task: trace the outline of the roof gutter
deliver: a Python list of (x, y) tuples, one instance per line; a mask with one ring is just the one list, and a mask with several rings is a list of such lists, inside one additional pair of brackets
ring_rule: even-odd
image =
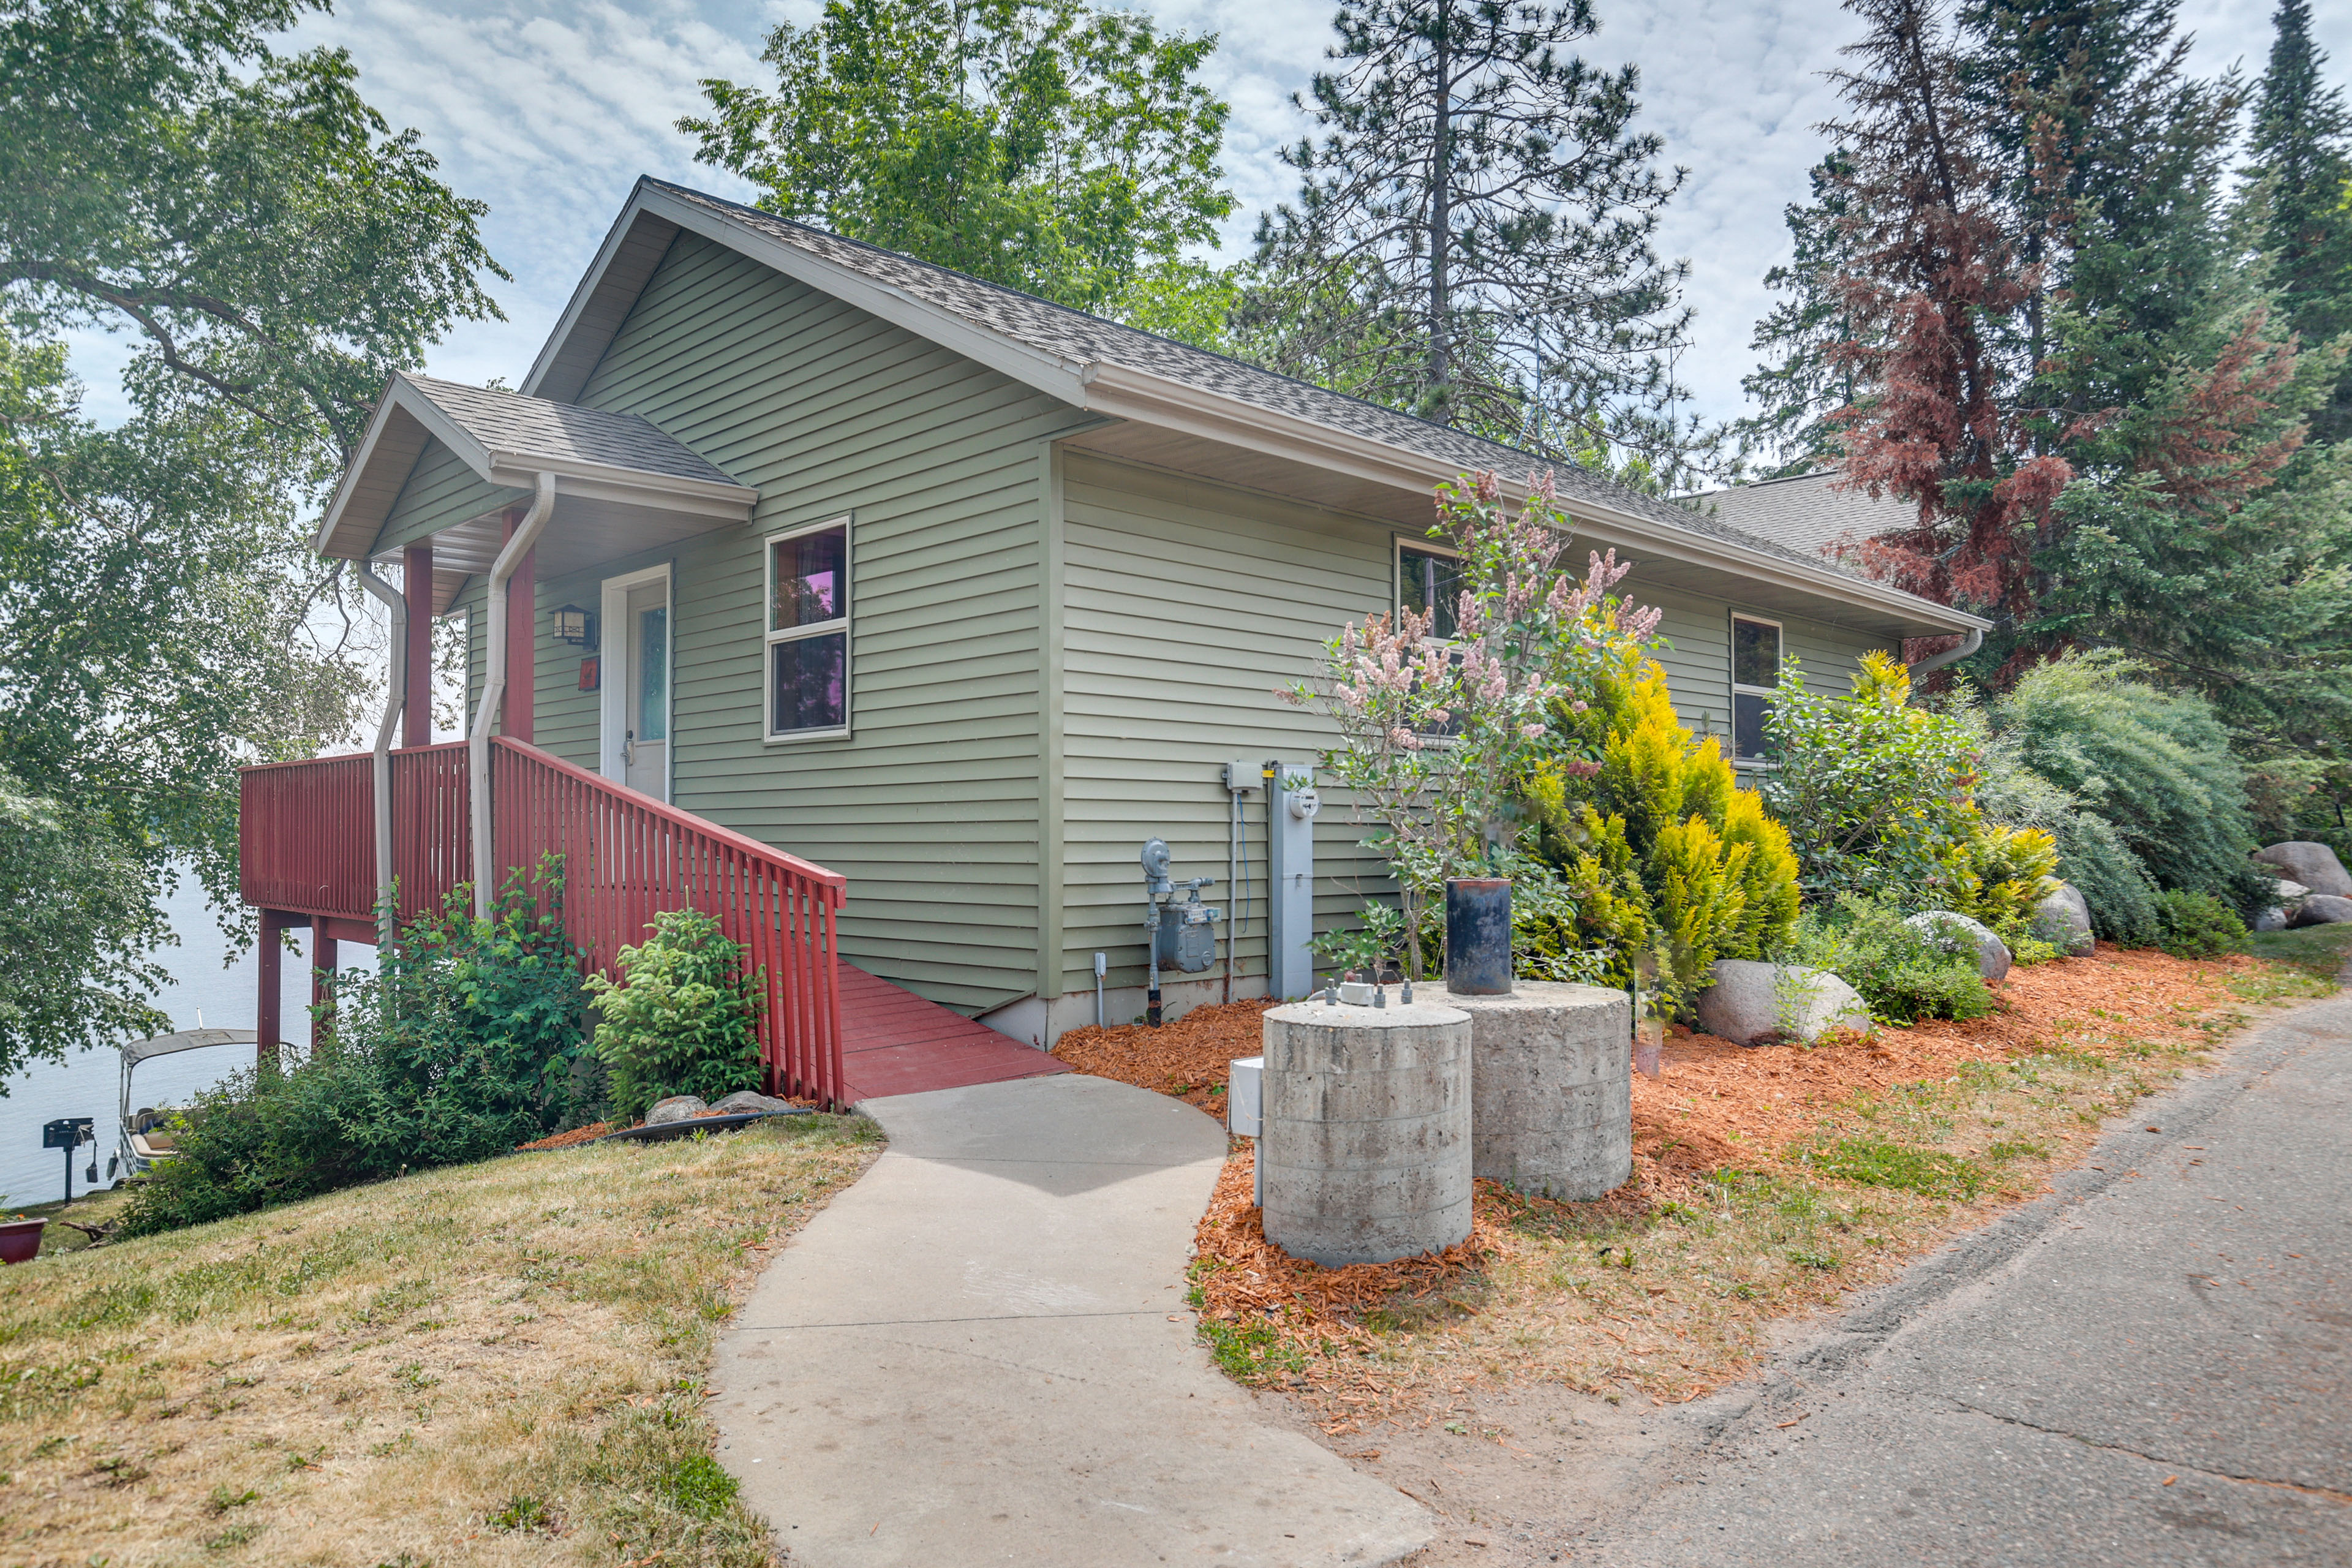
[(553, 510), (556, 475), (549, 469), (536, 475), (536, 497), (529, 512), (497, 556), (488, 577), (486, 604), (487, 621), (485, 680), (467, 742), (475, 913), (479, 920), (488, 918), (494, 895), (495, 849), (492, 837), (489, 756), (491, 726), (503, 700), (509, 633), (506, 588), (516, 568), (541, 534)]
[(372, 750), (379, 952), (388, 951), (394, 936), (396, 890), (394, 868), (393, 806), (389, 751), (406, 699), (408, 615), (405, 595), (377, 574), (372, 563), (362, 559), (356, 563), (362, 587), (387, 607), (391, 621), (390, 660), (386, 703)]
[(1985, 631), (1981, 626), (1969, 628), (1958, 645), (1906, 666), (1908, 676), (1914, 680), (1940, 669), (1977, 652), (1983, 645)]

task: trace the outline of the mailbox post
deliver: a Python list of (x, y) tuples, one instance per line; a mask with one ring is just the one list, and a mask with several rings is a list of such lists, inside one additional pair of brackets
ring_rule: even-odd
[(94, 1142), (93, 1117), (55, 1119), (44, 1124), (44, 1149), (61, 1149), (65, 1151), (65, 1201), (69, 1204), (72, 1197), (74, 1152), (83, 1143)]

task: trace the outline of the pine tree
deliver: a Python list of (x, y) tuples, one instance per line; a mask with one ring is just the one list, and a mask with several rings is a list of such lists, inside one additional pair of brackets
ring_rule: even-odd
[[(2309, 0), (2283, 0), (2274, 15), (2275, 40), (2255, 97), (2248, 173), (2260, 212), (2261, 241), (2286, 321), (2307, 344), (2326, 342), (2352, 330), (2352, 122), (2340, 89), (2326, 85), (2321, 75), (2327, 58), (2311, 40)], [(2313, 440), (2331, 444), (2352, 435), (2352, 374), (2340, 378), (2311, 426)]]
[(1333, 62), (1297, 100), (1324, 132), (1283, 154), (1303, 177), (1298, 197), (1261, 220), (1256, 262), (1263, 284), (1244, 316), (1268, 364), (1452, 426), (1520, 441), (1541, 421), (1554, 427), (1563, 450), (1578, 433), (1657, 458), (1684, 445), (1668, 361), (1684, 342), (1690, 313), (1677, 304), (1686, 262), (1661, 263), (1651, 243), (1661, 210), (1684, 178), (1654, 168), (1660, 139), (1628, 129), (1639, 108), (1636, 67), (1604, 72), (1567, 51), (1599, 27), (1588, 0), (1547, 9), (1491, 0), (1341, 0)]
[(1857, 388), (1853, 365), (1838, 350), (1853, 334), (1835, 281), (1843, 253), (1841, 225), (1850, 207), (1845, 184), (1852, 173), (1852, 162), (1841, 149), (1831, 153), (1809, 172), (1812, 200), (1783, 208), (1793, 252), (1790, 260), (1767, 271), (1764, 285), (1790, 296), (1756, 324), (1749, 347), (1770, 356), (1742, 382), (1743, 389), (1764, 411), (1736, 422), (1732, 428), (1745, 447), (1759, 446), (1769, 455), (1769, 478), (1795, 475), (1834, 465), (1842, 456), (1836, 416), (1854, 403)]

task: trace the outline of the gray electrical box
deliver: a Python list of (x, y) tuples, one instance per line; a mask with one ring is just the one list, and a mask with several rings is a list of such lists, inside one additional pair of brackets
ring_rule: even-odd
[(1213, 964), (1215, 952), (1217, 910), (1196, 900), (1172, 901), (1160, 906), (1158, 922), (1154, 930), (1158, 963), (1161, 969), (1201, 973)]
[(1276, 776), (1267, 795), (1269, 991), (1276, 997), (1288, 1001), (1307, 995), (1314, 984), (1313, 957), (1309, 944), (1314, 935), (1313, 885), (1314, 881), (1313, 822), (1320, 805), (1308, 764), (1272, 763)]

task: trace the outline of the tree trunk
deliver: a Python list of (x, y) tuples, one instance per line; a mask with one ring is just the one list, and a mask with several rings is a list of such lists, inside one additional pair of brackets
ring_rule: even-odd
[(1434, 68), (1434, 109), (1432, 142), (1429, 205), (1430, 286), (1429, 391), (1447, 425), (1454, 423), (1447, 390), (1451, 380), (1450, 310), (1448, 278), (1450, 224), (1450, 12), (1453, 0), (1436, 0)]

